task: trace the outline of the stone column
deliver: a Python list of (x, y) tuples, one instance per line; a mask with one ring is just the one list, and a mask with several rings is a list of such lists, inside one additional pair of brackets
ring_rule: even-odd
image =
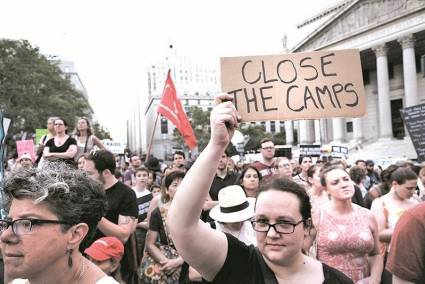
[(314, 119), (314, 126), (315, 140), (315, 144), (321, 144), (321, 123), (320, 119), (316, 119), (315, 121)]
[(378, 96), (379, 116), (379, 120), (380, 138), (393, 138), (392, 129), (391, 111), (390, 102), (389, 78), (388, 69), (387, 48), (385, 44), (378, 46), (373, 49), (376, 55), (377, 74)]
[(333, 135), (333, 143), (341, 143), (345, 141), (344, 133), (346, 132), (344, 131), (345, 125), (345, 119), (343, 118), (334, 118), (332, 119)]
[(308, 144), (308, 121), (306, 120), (300, 120), (299, 123), (299, 144)]
[(363, 125), (362, 118), (353, 118), (353, 140), (358, 143), (362, 143), (364, 139), (363, 130)]
[(291, 120), (287, 120), (289, 121), (285, 121), (285, 128), (286, 144), (291, 145), (295, 144), (294, 143), (293, 125)]
[(402, 50), (403, 56), (403, 71), (404, 79), (405, 101), (405, 106), (407, 107), (419, 104), (417, 83), (416, 68), (415, 56), (414, 45), (415, 40), (412, 34), (409, 35), (398, 40), (402, 47), (403, 51)]

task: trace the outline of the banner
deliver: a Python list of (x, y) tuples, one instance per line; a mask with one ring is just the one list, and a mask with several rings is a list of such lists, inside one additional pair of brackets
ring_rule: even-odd
[(327, 118), (338, 117), (359, 117), (365, 115), (366, 111), (365, 96), (359, 50), (349, 49), (350, 50), (323, 51), (262, 56), (236, 57), (229, 57), (221, 58), (221, 87), (223, 92), (233, 95), (235, 106), (244, 121), (286, 120)]

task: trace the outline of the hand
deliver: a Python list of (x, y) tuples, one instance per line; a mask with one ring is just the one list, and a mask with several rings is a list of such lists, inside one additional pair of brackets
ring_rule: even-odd
[(238, 115), (236, 110), (232, 102), (233, 97), (227, 94), (219, 94), (215, 99), (216, 105), (212, 111), (210, 116), (211, 132), (211, 142), (215, 144), (220, 146), (225, 147), (229, 144), (230, 140), (234, 133), (234, 130), (238, 123)]
[(164, 271), (169, 274), (173, 273), (173, 272), (183, 264), (179, 257), (175, 259), (168, 259), (160, 262), (161, 266), (161, 270)]

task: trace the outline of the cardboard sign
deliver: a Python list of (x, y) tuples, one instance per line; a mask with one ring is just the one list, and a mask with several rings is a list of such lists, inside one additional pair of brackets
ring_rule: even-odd
[(19, 158), (22, 154), (26, 153), (30, 154), (34, 161), (35, 157), (34, 144), (33, 140), (19, 140), (21, 141), (16, 141), (17, 150), (18, 156)]
[(114, 141), (107, 139), (103, 139), (102, 142), (108, 150), (112, 152), (113, 154), (122, 155), (123, 155), (126, 147), (127, 146), (123, 143), (118, 141)]
[(350, 50), (324, 51), (263, 56), (237, 57), (231, 57), (221, 58), (221, 83), (222, 91), (231, 94), (234, 98), (233, 102), (242, 117), (242, 121), (312, 119), (338, 117), (359, 117), (365, 115), (366, 110), (365, 103), (365, 98), (359, 50), (351, 49)]
[(336, 158), (347, 158), (348, 154), (348, 147), (340, 146), (332, 146), (331, 157)]
[(414, 106), (405, 108), (400, 110), (401, 115), (404, 121), (415, 149), (417, 153), (419, 163), (420, 162), (425, 161), (425, 104), (421, 104)]

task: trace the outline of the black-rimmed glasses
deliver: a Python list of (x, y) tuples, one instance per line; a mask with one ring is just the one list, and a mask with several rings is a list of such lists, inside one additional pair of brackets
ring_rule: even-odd
[(15, 235), (19, 236), (31, 233), (33, 226), (41, 225), (46, 224), (60, 224), (73, 225), (70, 223), (65, 221), (57, 220), (34, 219), (27, 218), (23, 218), (21, 219), (17, 219), (12, 221), (8, 220), (0, 219), (0, 235), (5, 231), (7, 230), (9, 226), (12, 226), (12, 230)]
[(266, 233), (273, 227), (276, 232), (282, 234), (291, 234), (295, 231), (295, 227), (303, 222), (305, 220), (300, 220), (300, 221), (296, 223), (286, 222), (278, 222), (274, 224), (272, 224), (259, 220), (255, 220), (255, 219), (250, 221), (254, 230), (258, 232), (266, 232)]

